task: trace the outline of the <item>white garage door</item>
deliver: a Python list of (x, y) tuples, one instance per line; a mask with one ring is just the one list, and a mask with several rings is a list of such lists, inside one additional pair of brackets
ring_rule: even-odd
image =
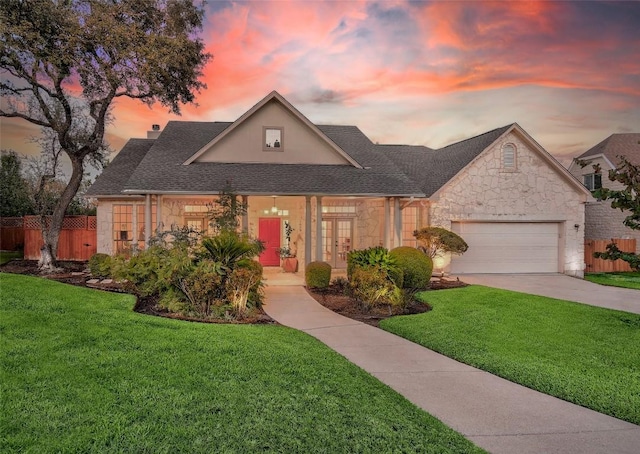
[(451, 229), (463, 238), (469, 246), (468, 251), (461, 256), (452, 257), (451, 273), (531, 273), (558, 272), (559, 234), (559, 223), (525, 223), (521, 222), (505, 223), (473, 222), (454, 222)]

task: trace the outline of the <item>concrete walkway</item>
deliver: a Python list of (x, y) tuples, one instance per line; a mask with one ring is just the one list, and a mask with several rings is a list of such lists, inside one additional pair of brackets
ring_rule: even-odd
[[(600, 285), (584, 280), (561, 274), (469, 274), (459, 276), (460, 280), (470, 284), (476, 284), (567, 300), (605, 308), (614, 309), (640, 314), (640, 290), (620, 288)], [(640, 446), (637, 452), (640, 453)]]
[(412, 402), (459, 432), (478, 445), (492, 453), (518, 454), (537, 453), (603, 453), (638, 454), (640, 450), (640, 427), (540, 393), (463, 364), (379, 329), (341, 316), (321, 306), (300, 286), (267, 286), (265, 311), (278, 322), (303, 331), (315, 337), (404, 396)]

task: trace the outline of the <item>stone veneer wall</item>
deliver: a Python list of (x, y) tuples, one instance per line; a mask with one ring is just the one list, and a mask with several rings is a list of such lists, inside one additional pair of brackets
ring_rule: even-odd
[[(622, 239), (633, 238), (637, 239), (637, 253), (640, 253), (640, 231), (636, 231), (624, 226), (623, 221), (626, 216), (623, 212), (618, 209), (611, 208), (611, 201), (605, 201), (599, 202), (592, 198), (587, 202), (585, 210), (585, 240), (607, 240), (613, 238), (620, 238)], [(599, 164), (602, 172), (602, 181), (603, 187), (615, 190), (620, 190), (625, 188), (620, 182), (613, 182), (608, 179), (609, 164), (603, 158), (599, 157), (592, 160), (592, 163), (582, 168), (573, 162), (569, 168), (570, 172), (581, 182), (583, 182), (583, 175), (593, 173), (593, 164)]]
[(640, 254), (640, 231), (630, 229), (623, 224), (624, 219), (627, 215), (618, 209), (612, 209), (610, 201), (605, 201), (599, 202), (587, 202), (585, 209), (585, 216), (586, 220), (585, 227), (585, 239), (590, 240), (608, 240), (614, 238), (626, 239), (631, 238), (636, 238), (636, 252)]
[[(587, 197), (580, 193), (544, 161), (540, 155), (526, 144), (517, 133), (512, 132), (481, 155), (462, 173), (452, 179), (432, 204), (429, 218), (432, 225), (450, 229), (452, 221), (472, 220), (477, 221), (561, 221), (564, 227), (560, 244), (561, 258), (560, 270), (569, 275), (582, 276), (584, 268), (584, 201)], [(513, 143), (517, 150), (517, 171), (502, 170), (501, 150), (504, 143)], [(574, 227), (575, 223), (580, 226), (577, 232)]]

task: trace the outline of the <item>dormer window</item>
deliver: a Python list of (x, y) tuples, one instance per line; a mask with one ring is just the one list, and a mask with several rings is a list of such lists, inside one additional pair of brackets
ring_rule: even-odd
[(593, 191), (602, 188), (602, 175), (599, 173), (594, 173), (590, 174), (583, 175), (584, 181), (584, 185), (588, 190)]
[(502, 166), (503, 170), (516, 170), (516, 148), (514, 144), (508, 143), (502, 146)]
[(284, 131), (282, 127), (263, 127), (263, 151), (284, 151)]

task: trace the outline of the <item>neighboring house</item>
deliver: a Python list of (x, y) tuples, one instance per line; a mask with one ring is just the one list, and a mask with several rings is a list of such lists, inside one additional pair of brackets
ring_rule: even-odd
[[(622, 133), (613, 134), (584, 153), (571, 163), (569, 171), (591, 191), (603, 187), (616, 190), (623, 188), (622, 184), (610, 181), (608, 177), (609, 170), (614, 169), (620, 161), (619, 157), (624, 156), (634, 165), (640, 165), (640, 133)], [(627, 214), (618, 209), (611, 208), (611, 201), (600, 201), (590, 198), (585, 207), (585, 240), (609, 240), (613, 238), (636, 238), (636, 252), (640, 253), (640, 231), (630, 229), (622, 223)], [(575, 160), (585, 161), (587, 165), (583, 167)], [(599, 166), (599, 172), (594, 171), (594, 165)]]
[(314, 125), (277, 92), (271, 93), (234, 122), (169, 122), (162, 132), (149, 132), (154, 139), (131, 139), (87, 192), (98, 199), (98, 251), (111, 254), (135, 244), (142, 248), (153, 230), (188, 225), (204, 231), (208, 230), (207, 206), (230, 180), (233, 190), (249, 204), (248, 214), (242, 218), (242, 229), (265, 241), (268, 248), (259, 259), (264, 266), (279, 266), (276, 249), (284, 244), (284, 221), (293, 227), (292, 244), (302, 265), (316, 259), (328, 262), (335, 268), (345, 268), (348, 251), (380, 245), (390, 248), (403, 244), (414, 246), (413, 230), (427, 225), (441, 226), (459, 233), (471, 246), (465, 255), (436, 261), (436, 270), (455, 273), (560, 272), (581, 277), (583, 272), (584, 203), (591, 194), (517, 124), (512, 124), (437, 150), (422, 146), (376, 145), (355, 126)]

